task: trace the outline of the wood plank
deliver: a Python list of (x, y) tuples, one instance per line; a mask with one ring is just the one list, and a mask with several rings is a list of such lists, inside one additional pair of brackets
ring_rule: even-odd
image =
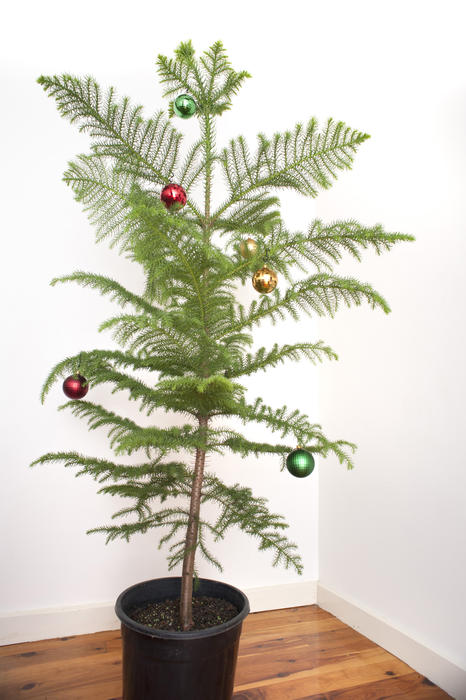
[(245, 629), (241, 641), (241, 648), (244, 649), (252, 645), (257, 645), (269, 640), (272, 637), (280, 641), (292, 636), (309, 635), (319, 635), (326, 632), (336, 632), (345, 629), (347, 626), (339, 620), (334, 618), (329, 620), (318, 620), (306, 624), (305, 620), (294, 623), (284, 623), (281, 625), (275, 624), (264, 629), (251, 630)]
[[(414, 673), (400, 677), (389, 677), (384, 680), (352, 687), (323, 694), (319, 693), (310, 695), (292, 695), (293, 700), (377, 700), (388, 699), (431, 700), (448, 700), (449, 696), (443, 691), (429, 682), (422, 675)], [(234, 693), (233, 700), (269, 700), (269, 695), (261, 688)]]
[(259, 627), (265, 629), (270, 625), (272, 626), (277, 623), (286, 623), (290, 621), (304, 621), (309, 623), (315, 620), (328, 619), (336, 619), (332, 614), (320, 608), (316, 605), (311, 605), (292, 608), (286, 608), (269, 611), (265, 613), (261, 612), (257, 613), (250, 613), (246, 618), (243, 625), (243, 629), (251, 629)]
[[(415, 700), (448, 698), (449, 696), (402, 662), (330, 614), (314, 605), (252, 614), (245, 620), (239, 651), (234, 700), (378, 700), (383, 697), (404, 698)], [(119, 631), (113, 631), (0, 647), (0, 700), (121, 700), (121, 636)]]
[(294, 638), (292, 646), (281, 642), (270, 648), (261, 648), (254, 653), (239, 657), (238, 668), (236, 679), (237, 685), (249, 683), (256, 683), (276, 676), (278, 667), (281, 675), (286, 676), (304, 670), (334, 663), (339, 659), (357, 655), (362, 651), (377, 647), (361, 635), (356, 638), (352, 635), (341, 636), (327, 644), (322, 645), (322, 640), (314, 640), (314, 645), (309, 643), (304, 635), (299, 639)]
[(120, 678), (117, 679), (105, 681), (88, 685), (77, 686), (70, 688), (62, 688), (57, 692), (47, 694), (46, 700), (122, 700), (122, 683)]
[[(412, 673), (401, 677), (389, 677), (383, 680), (372, 683), (360, 685), (356, 687), (333, 691), (325, 695), (325, 700), (379, 700), (382, 698), (410, 698), (410, 700), (436, 700), (450, 697), (446, 693), (438, 688), (424, 677), (417, 673)], [(322, 694), (310, 695), (298, 700), (322, 700)]]
[[(109, 633), (102, 633), (100, 639), (85, 638), (73, 637), (64, 638), (59, 640), (45, 640), (45, 642), (34, 642), (34, 648), (21, 644), (8, 646), (9, 653), (0, 657), (0, 675), (17, 667), (24, 668), (24, 659), (29, 658), (31, 662), (35, 665), (43, 663), (52, 663), (59, 660), (65, 662), (70, 659), (90, 656), (94, 654), (104, 654), (108, 651), (107, 640), (104, 635)], [(19, 650), (15, 652), (15, 647), (24, 647), (26, 650)], [(53, 642), (51, 645), (47, 642)], [(8, 647), (2, 647), (3, 650)]]
[(102, 655), (80, 656), (65, 660), (57, 659), (52, 662), (33, 665), (26, 669), (22, 668), (12, 668), (3, 673), (1, 683), (2, 698), (45, 698), (64, 689), (77, 688), (83, 685), (92, 685), (107, 680), (121, 679), (121, 651), (116, 650)]
[(263, 613), (251, 613), (245, 620), (243, 624), (243, 631), (248, 635), (259, 632), (266, 633), (271, 629), (275, 628), (282, 629), (286, 626), (291, 625), (319, 625), (328, 626), (333, 624), (337, 626), (344, 624), (339, 620), (329, 613), (319, 608), (315, 605), (303, 607), (283, 609), (272, 611), (267, 611), (265, 618)]
[(309, 658), (309, 667), (304, 670), (283, 675), (279, 672), (272, 677), (251, 683), (242, 683), (240, 673), (236, 687), (237, 692), (259, 688), (266, 691), (265, 697), (269, 700), (294, 700), (318, 693), (326, 693), (343, 688), (352, 687), (365, 683), (377, 681), (382, 679), (387, 670), (392, 671), (396, 676), (407, 674), (413, 670), (401, 661), (390, 655), (383, 649), (377, 648), (362, 651), (344, 658), (331, 659), (328, 663), (320, 664), (318, 659)]
[(240, 640), (239, 655), (241, 658), (260, 653), (278, 647), (286, 649), (295, 645), (299, 645), (306, 643), (312, 651), (316, 653), (330, 648), (335, 649), (342, 648), (343, 652), (358, 648), (362, 642), (365, 648), (376, 647), (376, 644), (351, 628), (344, 625), (343, 628), (335, 630), (326, 630), (317, 634), (313, 632), (309, 634), (279, 636), (273, 635), (269, 637), (262, 637), (258, 642), (256, 638), (251, 639), (246, 635)]
[(84, 635), (62, 637), (32, 642), (21, 643), (3, 646), (0, 646), (0, 664), (3, 658), (22, 653), (27, 653), (31, 656), (35, 653), (49, 650), (58, 649), (62, 651), (68, 646), (68, 653), (74, 653), (70, 651), (74, 648), (78, 654), (81, 649), (91, 648), (94, 645), (106, 645), (113, 636), (117, 637), (121, 637), (120, 632), (116, 630), (112, 631), (105, 631)]

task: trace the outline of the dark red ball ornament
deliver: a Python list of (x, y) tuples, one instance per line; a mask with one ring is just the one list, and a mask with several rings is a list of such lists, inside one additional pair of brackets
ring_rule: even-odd
[(181, 209), (186, 204), (187, 198), (185, 190), (179, 185), (174, 183), (170, 183), (163, 188), (160, 197), (167, 209), (174, 210)]
[(63, 391), (67, 397), (74, 400), (83, 398), (88, 392), (89, 386), (86, 378), (79, 374), (74, 374), (76, 375), (71, 375), (66, 378), (63, 383)]

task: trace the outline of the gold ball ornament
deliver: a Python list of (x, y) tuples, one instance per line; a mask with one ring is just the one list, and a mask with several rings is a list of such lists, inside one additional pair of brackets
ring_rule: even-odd
[(245, 259), (250, 259), (256, 254), (258, 246), (255, 240), (251, 238), (247, 238), (240, 243), (240, 252), (241, 256)]
[(277, 274), (271, 269), (264, 265), (263, 267), (255, 272), (252, 278), (252, 283), (257, 292), (264, 294), (267, 294), (273, 291), (276, 286), (278, 281)]

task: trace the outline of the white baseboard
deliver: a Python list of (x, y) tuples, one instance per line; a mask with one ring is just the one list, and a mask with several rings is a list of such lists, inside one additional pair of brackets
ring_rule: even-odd
[(314, 604), (317, 602), (317, 581), (298, 581), (300, 582), (243, 590), (249, 599), (251, 612), (257, 612), (292, 607), (296, 607)]
[(16, 612), (5, 614), (0, 617), (0, 645), (13, 644), (22, 642), (91, 633), (99, 631), (115, 629), (119, 628), (119, 621), (114, 612), (114, 603), (96, 603), (83, 605), (51, 608)]
[(317, 602), (319, 606), (328, 611), (353, 628), (408, 664), (415, 670), (425, 676), (457, 700), (466, 700), (466, 671), (378, 617), (323, 586), (318, 583), (317, 590)]
[[(113, 601), (83, 605), (15, 612), (0, 616), (0, 645), (9, 644), (90, 633), (119, 628), (119, 621), (115, 614)], [(317, 581), (312, 581), (299, 582), (244, 590), (250, 602), (251, 612), (255, 612), (314, 604), (317, 599)]]

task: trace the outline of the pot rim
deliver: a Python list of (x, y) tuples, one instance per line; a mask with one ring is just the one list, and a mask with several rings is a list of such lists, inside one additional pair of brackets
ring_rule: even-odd
[[(125, 597), (136, 588), (158, 581), (181, 581), (181, 577), (159, 577), (161, 578), (151, 579), (134, 584), (123, 591), (118, 597), (115, 604), (115, 612), (122, 624), (136, 632), (145, 636), (177, 640), (188, 640), (198, 638), (204, 638), (221, 634), (241, 624), (250, 611), (249, 601), (245, 594), (239, 589), (227, 583), (212, 579), (198, 578), (200, 582), (219, 584), (235, 592), (242, 598), (243, 602), (242, 606), (239, 612), (236, 616), (224, 623), (204, 629), (198, 630), (183, 631), (167, 630), (159, 630), (142, 624), (137, 622), (128, 616), (124, 609)], [(221, 597), (220, 594), (216, 597)]]

